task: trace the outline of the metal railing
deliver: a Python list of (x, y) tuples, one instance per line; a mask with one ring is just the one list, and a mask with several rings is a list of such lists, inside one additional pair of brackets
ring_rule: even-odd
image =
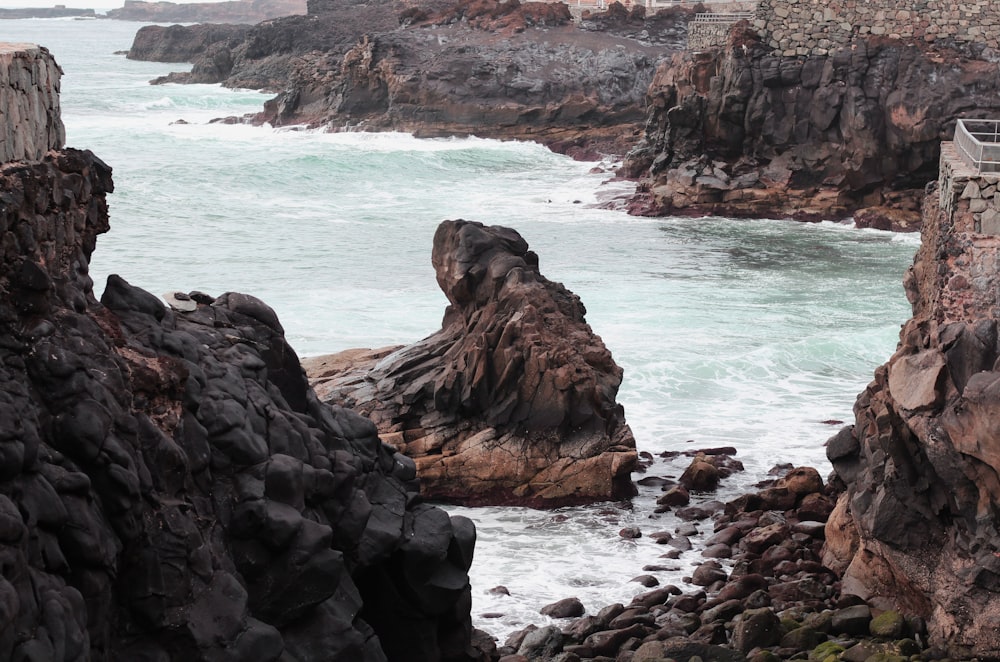
[(960, 156), (965, 163), (976, 170), (977, 174), (985, 172), (1000, 172), (1000, 120), (959, 119), (955, 131), (954, 143)]
[(735, 12), (731, 13), (697, 13), (694, 20), (697, 22), (718, 23), (734, 23), (743, 20), (751, 20), (754, 16), (754, 12)]

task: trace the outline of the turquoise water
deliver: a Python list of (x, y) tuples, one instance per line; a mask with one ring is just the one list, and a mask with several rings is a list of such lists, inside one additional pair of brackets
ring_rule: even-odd
[[(48, 45), (64, 70), (62, 106), (70, 146), (91, 149), (114, 168), (116, 191), (110, 198), (112, 230), (99, 240), (91, 268), (98, 286), (112, 272), (159, 295), (169, 290), (243, 291), (260, 297), (276, 308), (293, 346), (303, 355), (415, 341), (437, 329), (446, 303), (435, 282), (430, 260), (432, 232), (443, 218), (464, 218), (515, 227), (539, 255), (542, 273), (576, 291), (588, 309), (588, 320), (626, 371), (620, 397), (641, 450), (652, 452), (735, 445), (748, 471), (730, 480), (722, 498), (755, 483), (778, 461), (813, 465), (828, 473), (822, 443), (838, 429), (823, 421), (848, 419), (856, 395), (895, 348), (900, 324), (910, 316), (900, 281), (918, 243), (917, 236), (856, 230), (848, 224), (803, 224), (780, 220), (636, 218), (594, 206), (628, 187), (610, 180), (612, 164), (577, 163), (536, 145), (469, 139), (417, 140), (402, 134), (335, 134), (208, 123), (212, 118), (256, 112), (268, 95), (209, 86), (149, 86), (147, 80), (182, 67), (129, 61), (114, 52), (127, 49), (139, 24), (104, 21), (3, 21), (3, 39)], [(536, 609), (556, 599), (577, 594), (591, 611), (641, 590), (629, 580), (664, 550), (647, 539), (625, 542), (616, 533), (635, 523), (648, 532), (677, 526), (671, 514), (651, 517), (655, 491), (644, 490), (632, 508), (598, 506), (547, 513), (522, 509), (454, 509), (474, 517), (481, 533), (473, 575), (476, 624), (500, 636), (529, 622), (543, 623)], [(700, 557), (686, 553), (660, 581), (677, 583)], [(683, 467), (659, 462), (649, 472), (676, 475)], [(489, 596), (485, 590), (500, 583), (510, 588), (511, 597)]]

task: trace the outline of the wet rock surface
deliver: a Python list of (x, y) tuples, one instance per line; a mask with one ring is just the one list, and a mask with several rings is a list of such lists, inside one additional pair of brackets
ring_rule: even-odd
[(628, 497), (636, 491), (630, 475), (637, 462), (634, 438), (615, 399), (623, 373), (584, 319), (585, 309), (577, 296), (540, 274), (537, 257), (515, 230), (460, 220), (443, 222), (435, 234), (432, 258), (439, 284), (450, 301), (440, 331), (415, 344), (366, 354), (362, 351), (305, 360), (304, 364), (320, 397), (365, 414), (375, 422), (383, 439), (414, 460), (424, 495), (463, 504), (517, 504), (548, 507)]
[[(838, 495), (838, 487), (825, 484), (814, 468), (784, 468), (759, 490), (709, 509), (712, 516), (704, 522), (715, 533), (699, 542), (704, 560), (696, 563), (681, 586), (649, 584), (651, 590), (637, 594), (629, 604), (610, 605), (579, 617), (561, 616), (552, 610), (548, 626), (533, 625), (511, 634), (496, 651), (501, 660), (561, 662), (584, 660), (643, 662), (706, 660), (736, 662), (793, 659), (826, 660), (919, 660), (940, 658), (942, 651), (927, 648), (927, 631), (923, 619), (907, 613), (875, 606), (846, 590), (838, 574), (822, 563), (827, 526), (813, 519), (818, 500), (833, 504)], [(723, 561), (713, 560), (707, 550), (715, 545), (730, 550)], [(774, 489), (792, 495), (781, 506), (769, 504)], [(692, 453), (692, 464), (703, 462), (705, 457), (728, 457), (701, 452)], [(672, 537), (669, 532), (654, 532), (649, 537)], [(570, 597), (556, 604), (574, 602)]]
[(167, 308), (158, 298), (111, 275), (101, 302), (95, 300), (87, 268), (98, 235), (108, 229), (106, 194), (112, 190), (111, 169), (90, 153), (66, 149), (37, 162), (10, 162), (0, 167), (0, 422), (0, 659), (11, 660), (472, 660), (468, 572), (476, 536), (472, 522), (420, 503), (413, 462), (382, 444), (372, 423), (349, 411), (320, 403), (311, 389), (272, 309), (251, 296), (231, 292), (215, 298), (192, 292), (195, 309), (184, 314)]

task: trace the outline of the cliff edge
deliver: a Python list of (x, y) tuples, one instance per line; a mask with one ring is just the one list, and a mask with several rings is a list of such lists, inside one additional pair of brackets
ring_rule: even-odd
[(351, 412), (318, 402), (272, 309), (253, 297), (237, 293), (172, 295), (174, 307), (112, 275), (98, 303), (87, 268), (98, 235), (108, 230), (107, 195), (113, 188), (110, 168), (89, 152), (62, 148), (62, 128), (57, 111), (58, 68), (43, 48), (7, 45), (0, 49), (0, 93), (20, 115), (7, 114), (1, 130), (7, 160), (0, 169), (0, 517), (0, 658), (11, 660), (364, 660), (473, 660), (480, 656), (471, 646), (469, 569), (476, 537), (472, 523), (419, 502), (413, 462), (382, 444), (372, 423)]
[(622, 173), (641, 182), (629, 211), (646, 215), (710, 215), (839, 220), (853, 215), (858, 226), (897, 230), (918, 229), (924, 184), (936, 179), (940, 142), (949, 139), (960, 117), (995, 117), (1000, 111), (1000, 5), (980, 0), (923, 0), (917, 3), (894, 0), (827, 2), (820, 0), (758, 0), (755, 11), (723, 31), (724, 22), (691, 23), (690, 50), (661, 65), (649, 90), (647, 122), (642, 140), (628, 157)]
[(951, 142), (941, 148), (941, 175), (925, 199), (921, 246), (904, 283), (914, 314), (901, 331), (899, 348), (855, 403), (855, 422), (828, 442), (827, 454), (838, 478), (848, 485), (827, 525), (824, 563), (843, 574), (843, 591), (860, 595), (880, 606), (893, 605), (926, 619), (932, 643), (957, 659), (1000, 657), (1000, 530), (997, 507), (1000, 502), (1000, 334), (997, 329), (1000, 318), (1000, 203), (998, 174), (979, 174), (961, 161)]

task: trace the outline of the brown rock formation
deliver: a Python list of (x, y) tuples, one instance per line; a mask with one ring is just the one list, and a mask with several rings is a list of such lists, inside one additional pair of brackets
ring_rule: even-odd
[(972, 53), (876, 38), (860, 39), (825, 56), (785, 57), (770, 52), (744, 24), (730, 32), (730, 43), (720, 50), (678, 54), (660, 66), (648, 92), (649, 109), (644, 138), (626, 160), (623, 174), (640, 179), (640, 189), (629, 211), (644, 215), (721, 215), (739, 217), (791, 217), (807, 220), (840, 219), (864, 208), (875, 207), (861, 222), (888, 229), (916, 229), (924, 185), (936, 177), (939, 142), (951, 135), (956, 118), (1000, 112), (997, 63), (975, 58)]
[(450, 301), (440, 331), (415, 344), (367, 357), (348, 355), (349, 368), (324, 366), (324, 359), (307, 361), (305, 365), (320, 398), (328, 402), (336, 402), (367, 415), (377, 424), (382, 438), (416, 461), (422, 492), (429, 498), (467, 504), (518, 504), (547, 507), (631, 496), (635, 491), (629, 475), (637, 460), (634, 440), (615, 397), (623, 374), (603, 344), (584, 321), (585, 309), (577, 296), (538, 273), (538, 258), (515, 230), (459, 220), (443, 222), (435, 234), (432, 259), (439, 284)]
[(827, 526), (826, 565), (844, 572), (843, 589), (884, 605), (888, 603), (926, 618), (932, 641), (958, 658), (1000, 656), (1000, 438), (1000, 299), (1000, 242), (996, 175), (977, 176), (959, 163), (949, 142), (942, 147), (941, 178), (925, 199), (921, 246), (904, 284), (914, 312), (901, 333), (899, 349), (855, 402), (855, 425), (844, 429), (828, 443), (827, 453), (837, 474), (848, 486)]

